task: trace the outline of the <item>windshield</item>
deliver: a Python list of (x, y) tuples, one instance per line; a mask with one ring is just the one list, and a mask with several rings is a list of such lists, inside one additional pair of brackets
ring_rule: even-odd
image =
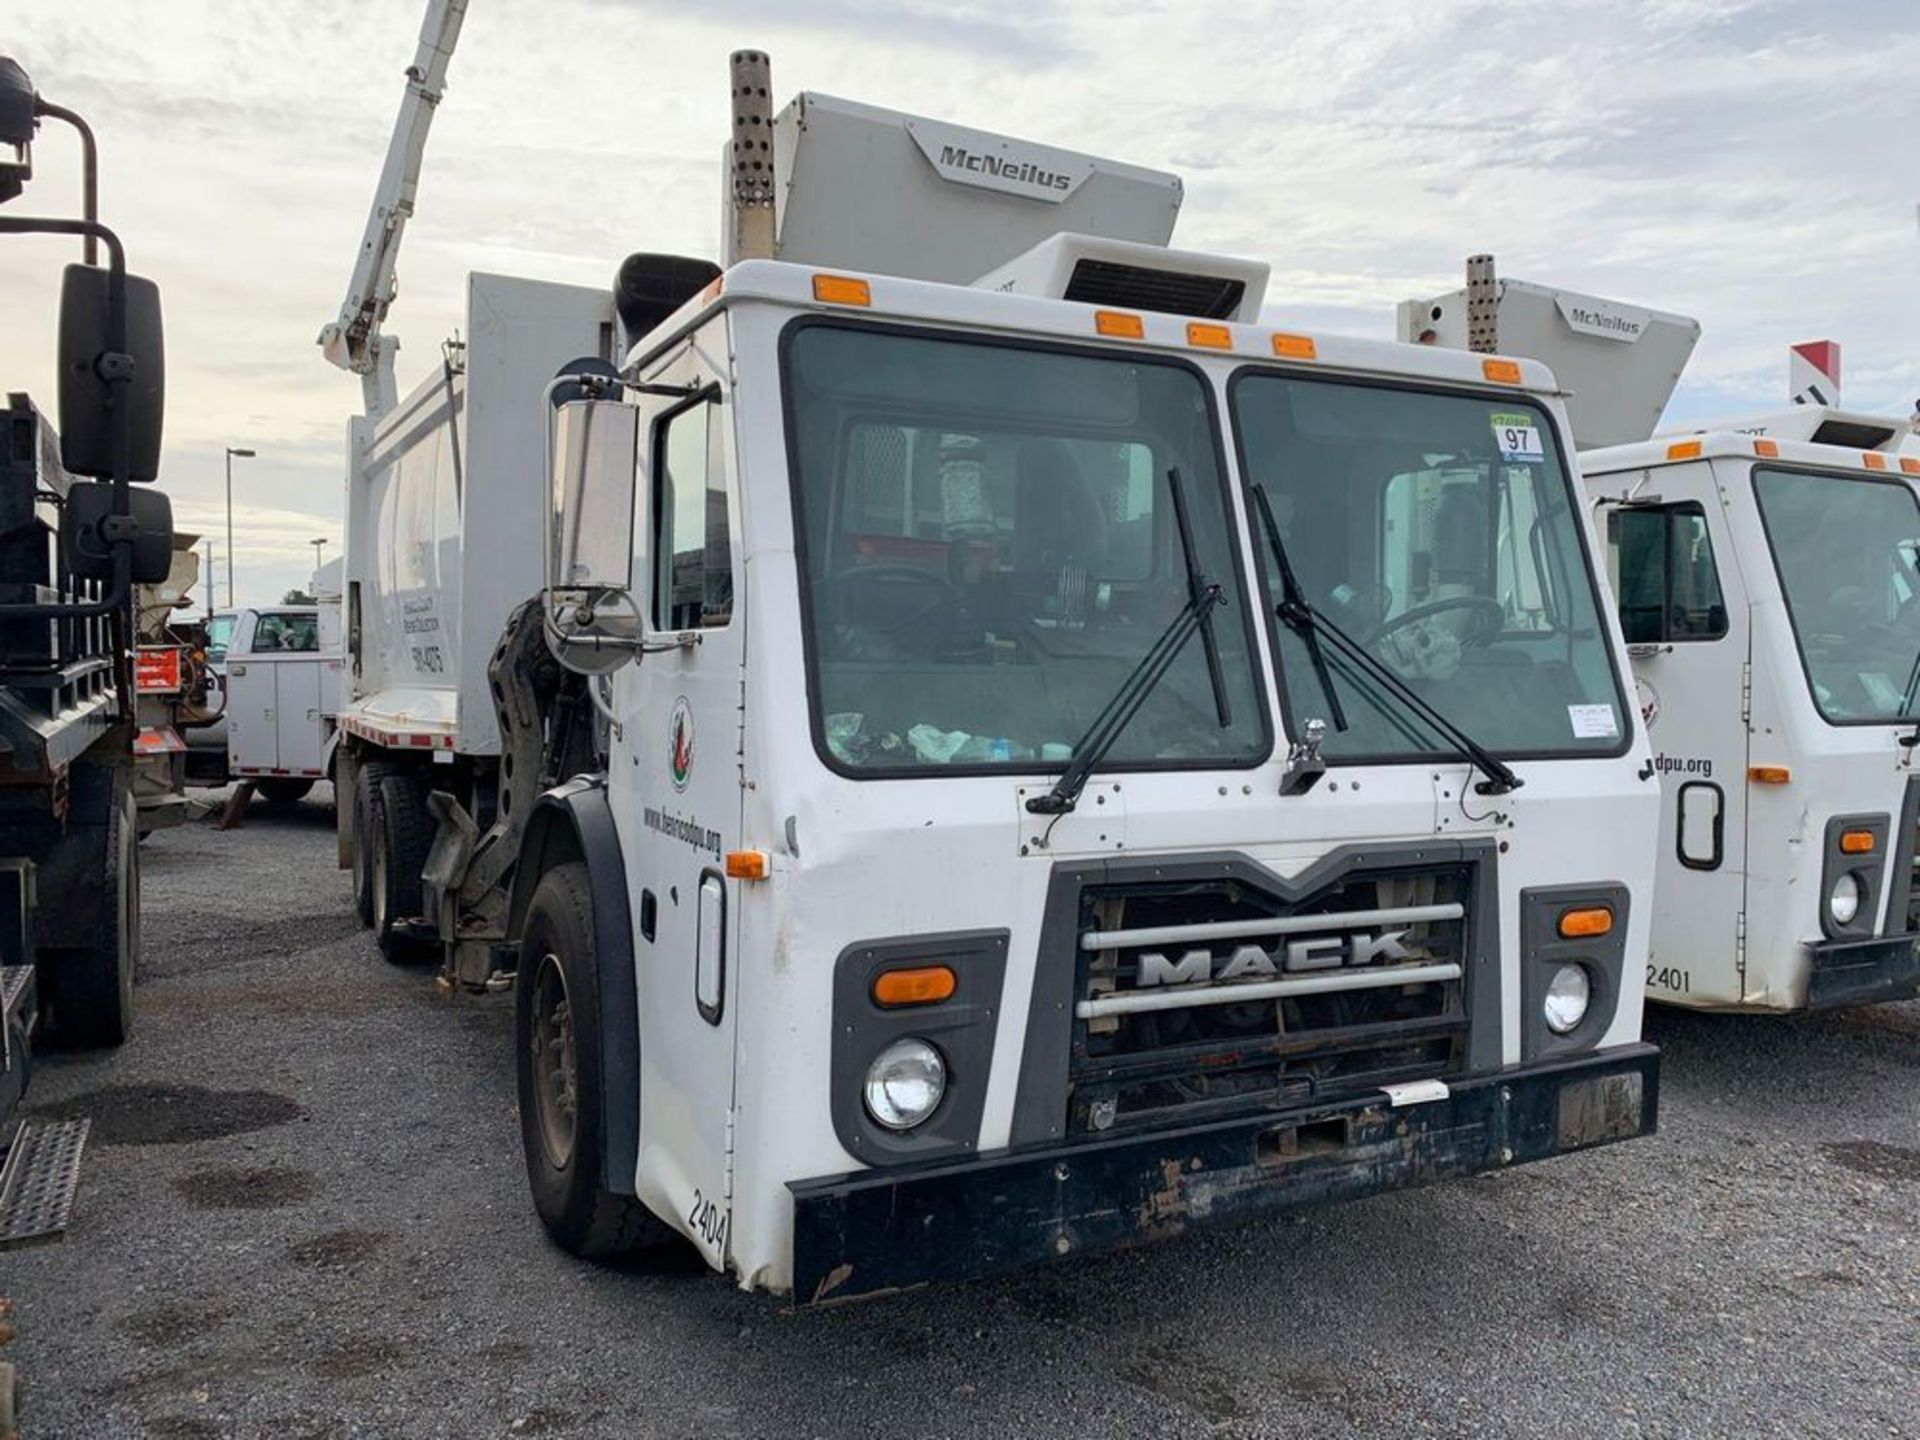
[(1078, 741), (1190, 597), (1166, 476), (1177, 468), (1190, 506), (1199, 567), (1227, 596), (1214, 618), (1232, 724), (1221, 728), (1201, 644), (1184, 647), (1107, 755), (1105, 767), (1256, 764), (1269, 749), (1263, 710), (1257, 700), (1250, 611), (1234, 560), (1216, 423), (1198, 372), (1180, 366), (804, 322), (789, 332), (785, 355), (803, 591), (818, 743), (835, 768), (862, 775), (970, 768), (1064, 769)]
[(229, 645), (235, 618), (232, 614), (217, 614), (208, 621), (206, 653), (208, 660), (213, 663), (223, 662)]
[(1824, 718), (1833, 723), (1876, 723), (1914, 718), (1920, 711), (1912, 697), (1912, 675), (1920, 654), (1920, 604), (1916, 604), (1915, 538), (1920, 535), (1920, 505), (1909, 485), (1897, 480), (1756, 468), (1753, 485), (1814, 700)]
[[(1230, 390), (1247, 481), (1265, 491), (1307, 601), (1401, 677), (1417, 694), (1486, 748), (1508, 754), (1617, 754), (1626, 744), (1626, 714), (1563, 459), (1545, 412), (1516, 397), (1492, 399), (1244, 372)], [(1322, 752), (1331, 757), (1380, 759), (1454, 753), (1457, 748), (1353, 664), (1329, 651), (1326, 662), (1349, 727), (1339, 731), (1300, 634), (1283, 624), (1276, 631), (1293, 734), (1314, 718), (1328, 722)], [(1281, 594), (1274, 559), (1267, 555), (1270, 591)]]

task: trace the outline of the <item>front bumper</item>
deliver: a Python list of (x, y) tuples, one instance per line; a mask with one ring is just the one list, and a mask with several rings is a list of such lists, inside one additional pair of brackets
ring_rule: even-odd
[(1823, 1009), (1920, 997), (1920, 937), (1909, 934), (1857, 941), (1821, 942), (1807, 945), (1808, 963), (1807, 1008)]
[(842, 1300), (920, 1285), (990, 1275), (1059, 1256), (1136, 1244), (1184, 1232), (1190, 1225), (1337, 1202), (1532, 1161), (1656, 1131), (1660, 1055), (1652, 1045), (1636, 1044), (1450, 1081), (1445, 1097), (1396, 1107), (1379, 1091), (1340, 1102), (1179, 1130), (794, 1182), (793, 1296), (797, 1305)]

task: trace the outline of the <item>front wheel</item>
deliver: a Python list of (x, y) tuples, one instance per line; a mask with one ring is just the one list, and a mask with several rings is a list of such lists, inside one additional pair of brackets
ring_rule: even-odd
[(573, 861), (545, 873), (532, 898), (523, 934), (516, 998), (516, 1055), (523, 1150), (534, 1207), (549, 1235), (562, 1248), (580, 1257), (599, 1258), (677, 1247), (679, 1237), (636, 1198), (608, 1190), (598, 1139), (607, 1098), (601, 1086), (601, 1028), (590, 888), (585, 864)]
[(409, 928), (407, 922), (421, 916), (424, 906), (422, 872), (432, 847), (433, 821), (425, 805), (425, 788), (416, 774), (398, 769), (375, 779), (371, 788), (368, 881), (372, 928), (382, 955), (393, 965), (423, 964), (435, 958), (438, 951)]

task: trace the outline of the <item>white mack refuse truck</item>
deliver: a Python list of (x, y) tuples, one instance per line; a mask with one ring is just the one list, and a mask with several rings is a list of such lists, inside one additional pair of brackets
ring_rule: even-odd
[(1575, 375), (1570, 413), (1587, 488), (1603, 539), (1664, 799), (1646, 990), (1660, 1002), (1719, 1010), (1786, 1011), (1908, 998), (1920, 993), (1913, 864), (1920, 789), (1913, 753), (1920, 728), (1920, 503), (1914, 492), (1920, 457), (1899, 454), (1911, 423), (1838, 409), (1837, 346), (1795, 347), (1827, 358), (1833, 373), (1793, 387), (1808, 400), (1777, 413), (1654, 435), (1655, 425), (1699, 331), (1693, 321), (1634, 306), (1473, 272), (1465, 291), (1402, 305), (1401, 338), (1464, 346), (1475, 301), (1504, 351), (1543, 358), (1563, 381)]
[(724, 263), (635, 256), (612, 295), (474, 276), (464, 354), (370, 426), (356, 421), (348, 484), (348, 840), (390, 934), (436, 953), (451, 984), (514, 983), (523, 1145), (535, 1209), (557, 1243), (582, 1256), (691, 1243), (714, 1269), (802, 1304), (864, 1296), (1172, 1234), (1194, 1225), (1485, 1172), (1652, 1132), (1659, 1054), (1639, 1037), (1658, 790), (1581, 503), (1556, 384), (1541, 364), (1294, 332), (1262, 323), (1265, 265), (1167, 248), (1182, 191), (1175, 176), (810, 94), (772, 115), (764, 55), (736, 55)]

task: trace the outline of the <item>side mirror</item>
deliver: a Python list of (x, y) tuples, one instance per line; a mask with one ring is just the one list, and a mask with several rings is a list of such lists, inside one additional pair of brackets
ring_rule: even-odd
[[(71, 485), (61, 517), (60, 538), (67, 565), (80, 578), (105, 581), (113, 577), (113, 549), (108, 533), (113, 504), (113, 486), (105, 482), (76, 482)], [(160, 490), (128, 489), (129, 521), (134, 535), (131, 579), (134, 584), (161, 584), (171, 576), (174, 555), (171, 505), (168, 495)]]
[(96, 267), (70, 264), (64, 272), (59, 325), (59, 423), (63, 464), (71, 473), (102, 479), (113, 479), (113, 393), (117, 388), (129, 413), (129, 478), (139, 482), (158, 477), (164, 403), (164, 343), (158, 288), (152, 281), (128, 274), (125, 278), (126, 339), (123, 354), (131, 359), (131, 380), (117, 385), (108, 378), (117, 364), (110, 343), (110, 271)]
[(620, 668), (638, 652), (642, 620), (631, 590), (640, 411), (618, 400), (566, 399), (553, 408), (549, 481), (549, 536), (545, 606), (549, 644), (562, 664), (581, 673), (602, 674)]

